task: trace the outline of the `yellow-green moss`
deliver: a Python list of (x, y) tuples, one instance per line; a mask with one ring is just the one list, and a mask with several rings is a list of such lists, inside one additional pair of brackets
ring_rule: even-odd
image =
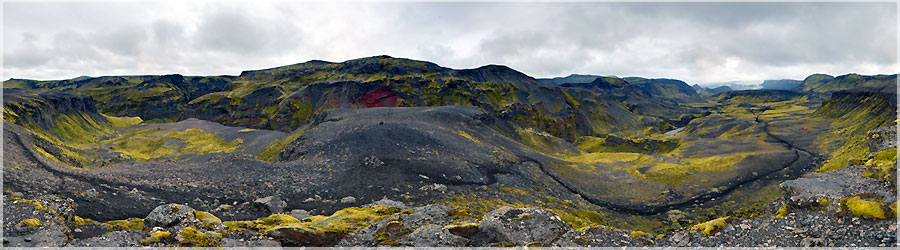
[(822, 197), (818, 197), (816, 200), (820, 207), (823, 208), (827, 208), (830, 204), (830, 200), (826, 198)]
[(781, 219), (785, 216), (791, 212), (791, 208), (787, 205), (785, 204), (778, 210), (776, 215), (775, 218), (777, 219)]
[(144, 226), (143, 219), (132, 218), (125, 220), (116, 220), (104, 222), (112, 231), (131, 230), (143, 230)]
[(247, 129), (242, 129), (237, 132), (241, 133), (250, 132), (256, 131), (256, 129), (246, 128)]
[(283, 149), (290, 143), (294, 141), (304, 134), (304, 133), (309, 126), (307, 125), (292, 132), (286, 136), (274, 141), (254, 157), (258, 160), (270, 162), (274, 160)]
[(161, 242), (169, 237), (170, 237), (171, 233), (166, 231), (161, 231), (159, 232), (155, 232), (153, 233), (148, 237), (139, 241), (140, 244), (144, 245), (148, 245)]
[(196, 218), (202, 222), (204, 223), (213, 224), (221, 224), (222, 222), (221, 220), (212, 214), (208, 212), (200, 211), (195, 211), (194, 216)]
[(41, 222), (36, 219), (30, 218), (29, 219), (25, 219), (19, 222), (22, 227), (37, 227), (41, 226)]
[(461, 221), (457, 222), (454, 222), (453, 224), (445, 226), (443, 228), (451, 231), (460, 228), (466, 228), (477, 227), (481, 224), (479, 223), (472, 222), (466, 221)]
[(179, 246), (207, 247), (218, 246), (220, 240), (222, 236), (220, 234), (213, 232), (208, 232), (204, 233), (199, 231), (192, 227), (185, 227), (177, 234), (180, 238)]
[(692, 226), (690, 229), (691, 234), (699, 232), (700, 231), (706, 236), (710, 235), (714, 230), (724, 229), (727, 225), (726, 220), (730, 217), (726, 216), (712, 220)]
[(883, 202), (875, 200), (870, 200), (862, 199), (857, 196), (841, 199), (841, 204), (847, 207), (854, 215), (859, 216), (866, 218), (885, 219), (889, 218), (885, 214), (883, 206)]
[(144, 121), (139, 117), (121, 117), (109, 116), (101, 113), (101, 115), (105, 117), (111, 124), (112, 128), (122, 128), (137, 124), (139, 124)]
[(293, 217), (289, 215), (283, 214), (272, 214), (270, 216), (251, 221), (226, 221), (222, 223), (229, 228), (229, 231), (238, 230), (252, 230), (260, 232), (268, 230), (277, 226), (294, 223), (299, 223), (300, 221)]
[(304, 224), (314, 227), (329, 229), (345, 233), (353, 232), (372, 223), (400, 212), (398, 208), (377, 205), (367, 208), (361, 208), (353, 207), (347, 208), (337, 211), (330, 216), (315, 216), (304, 219)]
[(632, 237), (642, 237), (646, 234), (642, 231), (632, 231), (631, 234)]
[(74, 225), (78, 226), (83, 225), (93, 224), (96, 222), (91, 219), (85, 219), (78, 216), (75, 216), (73, 220), (74, 221)]
[(457, 134), (466, 138), (476, 143), (481, 144), (483, 143), (481, 142), (470, 135), (464, 131), (460, 130), (457, 130)]
[(898, 215), (897, 204), (897, 200), (889, 205), (889, 208), (892, 213), (892, 215), (896, 218)]
[(878, 152), (874, 154), (873, 158), (869, 160), (864, 164), (872, 169), (863, 172), (862, 176), (867, 177), (883, 179), (888, 180), (894, 180), (892, 173), (896, 173), (897, 169), (897, 149), (889, 149)]
[(109, 143), (112, 147), (112, 151), (119, 152), (140, 160), (147, 160), (175, 154), (179, 155), (191, 153), (196, 154), (204, 154), (222, 152), (232, 152), (236, 150), (244, 140), (240, 139), (235, 139), (227, 143), (216, 134), (207, 132), (201, 129), (192, 128), (182, 131), (178, 131), (163, 133), (156, 129), (144, 129), (132, 131), (111, 139), (103, 141), (103, 143)]
[(49, 153), (45, 150), (39, 146), (34, 146), (35, 151), (36, 151), (46, 158), (47, 158), (56, 162), (63, 162), (61, 161), (53, 155)]
[(13, 198), (9, 200), (14, 204), (27, 204), (32, 206), (36, 209), (40, 211), (48, 211), (49, 209), (43, 206), (40, 202), (33, 200), (24, 199), (20, 198)]

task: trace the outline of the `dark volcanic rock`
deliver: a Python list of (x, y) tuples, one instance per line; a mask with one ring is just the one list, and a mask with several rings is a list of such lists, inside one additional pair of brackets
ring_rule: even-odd
[(271, 213), (282, 213), (287, 205), (287, 203), (279, 197), (275, 196), (267, 196), (267, 197), (256, 199), (253, 204), (257, 207)]
[(165, 228), (174, 226), (179, 224), (186, 219), (192, 216), (194, 212), (193, 208), (184, 205), (176, 204), (168, 204), (164, 205), (157, 206), (150, 214), (148, 214), (144, 221), (144, 227), (147, 228), (160, 227)]
[(548, 211), (535, 208), (513, 208), (505, 206), (485, 214), (482, 222), (480, 226), (480, 230), (485, 233), (492, 242), (511, 242), (521, 245), (538, 242), (543, 246), (551, 246), (551, 244), (568, 231), (570, 227), (565, 224), (559, 217)]

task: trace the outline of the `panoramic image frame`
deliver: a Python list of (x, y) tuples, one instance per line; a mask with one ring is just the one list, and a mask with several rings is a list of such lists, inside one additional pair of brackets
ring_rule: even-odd
[(425, 2), (403, 1), (2, 1), (2, 100), (3, 104), (2, 227), (3, 248), (67, 247), (373, 247), (830, 247), (897, 248), (898, 2)]

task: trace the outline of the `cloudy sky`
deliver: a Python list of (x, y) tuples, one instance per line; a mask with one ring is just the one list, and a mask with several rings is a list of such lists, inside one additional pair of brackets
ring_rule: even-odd
[(488, 64), (506, 65), (535, 77), (565, 76), (571, 73), (676, 78), (691, 83), (710, 83), (738, 80), (801, 79), (812, 73), (849, 74), (897, 73), (897, 3), (402, 3), (303, 3), (275, 1), (215, 2), (160, 1), (155, 2), (3, 2), (3, 78), (62, 79), (84, 76), (137, 74), (234, 75), (244, 70), (274, 67), (317, 59), (339, 61), (382, 54), (429, 61), (451, 68), (472, 68)]

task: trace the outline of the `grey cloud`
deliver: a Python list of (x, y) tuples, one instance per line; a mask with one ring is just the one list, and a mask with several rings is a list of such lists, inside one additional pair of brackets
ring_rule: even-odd
[(197, 32), (197, 48), (202, 49), (209, 49), (232, 53), (243, 54), (265, 51), (276, 51), (293, 47), (300, 41), (299, 28), (293, 27), (280, 20), (275, 19), (267, 20), (261, 17), (253, 17), (235, 10), (221, 10), (206, 17), (199, 26)]
[(170, 44), (184, 41), (185, 37), (185, 32), (184, 27), (173, 21), (167, 20), (157, 20), (152, 25), (152, 31), (153, 37), (158, 43), (167, 45)]
[(130, 25), (125, 26), (121, 26), (109, 31), (95, 34), (96, 45), (100, 45), (100, 48), (122, 56), (134, 56), (138, 51), (142, 43), (146, 42), (148, 37), (146, 31), (141, 27)]
[(801, 78), (813, 73), (845, 74), (855, 70), (861, 73), (894, 73), (897, 65), (897, 11), (895, 3), (364, 3), (229, 2), (213, 4), (188, 2), (134, 3), (4, 3), (4, 76), (43, 78), (59, 78), (90, 74), (128, 73), (237, 74), (240, 70), (283, 65), (314, 59), (337, 61), (381, 54), (428, 60), (448, 67), (471, 68), (487, 64), (504, 64), (537, 78), (577, 73), (678, 78), (690, 82), (704, 82), (761, 78)]

